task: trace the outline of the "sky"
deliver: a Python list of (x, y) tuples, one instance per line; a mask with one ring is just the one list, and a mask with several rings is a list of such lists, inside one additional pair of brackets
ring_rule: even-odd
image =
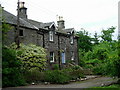
[[(28, 18), (31, 19), (41, 22), (49, 22), (54, 21), (56, 24), (57, 26), (57, 15), (59, 16), (63, 16), (63, 18), (65, 21), (65, 28), (75, 28), (76, 31), (80, 31), (82, 27), (83, 28), (87, 31), (93, 35), (96, 31), (99, 35), (101, 32), (101, 30), (105, 29), (105, 30), (111, 27), (111, 26), (115, 26), (116, 28), (114, 35), (114, 39), (116, 39), (118, 34), (118, 3), (120, 0), (21, 0), (19, 1), (25, 2), (25, 7), (29, 8), (27, 10), (27, 12)], [(17, 10), (16, 12), (17, 6), (17, 1), (19, 0), (0, 0), (0, 3), (4, 9), (10, 12), (15, 15), (17, 15)]]

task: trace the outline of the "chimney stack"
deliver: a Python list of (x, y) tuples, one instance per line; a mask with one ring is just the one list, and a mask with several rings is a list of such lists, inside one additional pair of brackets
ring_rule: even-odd
[(65, 28), (64, 22), (66, 21), (64, 21), (62, 16), (59, 16), (59, 18), (57, 22), (58, 26), (58, 30), (64, 30)]
[(27, 19), (27, 8), (24, 6), (25, 2), (19, 2), (19, 12), (20, 10), (19, 14), (20, 18)]

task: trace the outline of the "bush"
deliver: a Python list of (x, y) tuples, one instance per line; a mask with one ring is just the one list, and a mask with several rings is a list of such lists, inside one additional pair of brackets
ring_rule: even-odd
[(58, 64), (54, 64), (53, 67), (54, 70), (59, 70), (59, 65)]
[(45, 74), (45, 81), (53, 83), (62, 84), (68, 83), (70, 80), (70, 76), (65, 73), (61, 72), (63, 71), (57, 70), (52, 70), (54, 71), (48, 70), (50, 71), (46, 71)]
[(63, 71), (61, 72), (63, 72), (68, 75), (69, 75), (70, 79), (73, 80), (77, 80), (77, 78), (79, 78), (84, 77), (84, 73), (80, 66), (76, 65), (69, 68), (61, 70)]
[(77, 66), (73, 66), (73, 67), (61, 70), (49, 70), (42, 72), (38, 71), (40, 70), (32, 69), (28, 71), (24, 74), (25, 78), (25, 79), (27, 82), (28, 83), (33, 83), (31, 82), (37, 83), (45, 81), (43, 82), (49, 82), (59, 84), (63, 84), (67, 83), (71, 80), (77, 80), (77, 78), (84, 77), (83, 73), (83, 69), (82, 71), (78, 65)]
[(24, 77), (26, 81), (26, 82), (31, 84), (32, 82), (37, 83), (44, 81), (44, 76), (45, 78), (44, 72), (39, 72), (41, 71), (34, 69), (29, 70), (31, 71), (27, 71), (24, 73)]
[(20, 60), (17, 59), (15, 50), (9, 49), (5, 47), (3, 47), (2, 54), (3, 54), (2, 57), (2, 77), (3, 75), (2, 84), (3, 87), (15, 86), (24, 85), (25, 83), (25, 79), (24, 81), (21, 68), (21, 64), (22, 64)]
[(83, 72), (84, 71), (78, 70), (73, 70), (73, 71), (69, 73), (71, 77), (72, 80), (77, 80), (77, 78), (81, 78), (84, 77)]
[(13, 43), (13, 44), (9, 47), (14, 49), (17, 50), (17, 58), (18, 58), (22, 61), (23, 65), (23, 69), (26, 70), (36, 69), (40, 71), (45, 70), (47, 64), (46, 61), (47, 60), (46, 57), (45, 49), (41, 47), (34, 45), (31, 44), (29, 45), (20, 44), (20, 48), (19, 49), (15, 49), (17, 48), (17, 45)]

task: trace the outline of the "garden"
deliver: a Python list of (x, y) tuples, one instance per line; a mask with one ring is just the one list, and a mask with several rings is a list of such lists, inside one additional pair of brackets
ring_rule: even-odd
[[(93, 72), (93, 74), (98, 75), (103, 75), (120, 78), (120, 49), (120, 44), (119, 40), (112, 40), (112, 34), (114, 33), (115, 27), (111, 27), (106, 30), (102, 30), (102, 34), (98, 36), (96, 32), (94, 36), (95, 37), (91, 37), (88, 32), (84, 31), (80, 31), (76, 34), (80, 37), (78, 41), (79, 52), (79, 56), (80, 60), (79, 61), (79, 65), (74, 65), (70, 67), (62, 69), (61, 71), (58, 66), (59, 65), (55, 65), (54, 70), (47, 70), (47, 66), (46, 51), (45, 49), (39, 46), (33, 45), (34, 44), (25, 45), (21, 43), (19, 48), (16, 47), (18, 46), (14, 43), (13, 43), (9, 46), (3, 45), (2, 50), (2, 76), (3, 74), (2, 83), (3, 87), (13, 87), (30, 84), (36, 83), (46, 82), (58, 84), (65, 84), (70, 83), (71, 80), (77, 80), (83, 77), (85, 77), (84, 75), (84, 71), (87, 70), (89, 70)], [(4, 40), (6, 36), (5, 34), (9, 28), (11, 26), (4, 24), (3, 25), (3, 40)], [(119, 79), (117, 86), (119, 86), (120, 82), (120, 80)]]
[(18, 49), (17, 50), (17, 46), (14, 42), (13, 44), (8, 47), (9, 46), (4, 46), (3, 49), (3, 68), (2, 73), (4, 77), (3, 78), (3, 87), (19, 86), (24, 85), (31, 84), (35, 83), (36, 84), (44, 82), (47, 82), (59, 84), (64, 84), (68, 83), (72, 80), (77, 80), (79, 78), (84, 77), (83, 70), (81, 70), (80, 66), (76, 65), (75, 65), (71, 67), (60, 70), (59, 69), (57, 66), (56, 68), (57, 64), (54, 68), (54, 70), (46, 70), (47, 66), (46, 60), (46, 56), (45, 49), (41, 47), (34, 45), (28, 45), (20, 44), (20, 48)]

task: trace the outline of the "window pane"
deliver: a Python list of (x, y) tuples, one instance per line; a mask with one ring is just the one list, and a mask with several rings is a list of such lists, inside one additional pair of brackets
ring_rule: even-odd
[(73, 43), (73, 36), (70, 37), (71, 43), (72, 45)]
[(74, 60), (74, 52), (72, 50), (71, 55), (71, 60)]
[(52, 52), (50, 52), (50, 62), (54, 62), (54, 53)]
[(65, 63), (65, 55), (64, 51), (61, 55), (62, 59), (62, 63)]
[(51, 30), (49, 33), (49, 40), (52, 41), (53, 41), (53, 32)]

